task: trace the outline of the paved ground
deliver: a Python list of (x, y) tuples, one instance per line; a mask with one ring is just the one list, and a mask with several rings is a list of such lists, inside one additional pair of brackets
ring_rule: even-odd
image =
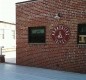
[(0, 80), (86, 80), (86, 74), (73, 73), (71, 72), (59, 71), (47, 69), (37, 68), (33, 67), (21, 66), (9, 64), (0, 63)]
[(13, 51), (9, 52), (5, 52), (1, 54), (5, 55), (5, 62), (12, 63), (16, 63), (16, 51)]

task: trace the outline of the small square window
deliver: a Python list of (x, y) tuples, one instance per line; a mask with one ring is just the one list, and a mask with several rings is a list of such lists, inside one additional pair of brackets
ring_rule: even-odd
[(45, 43), (45, 27), (29, 27), (28, 29), (29, 33), (29, 36), (28, 34), (29, 40), (28, 38), (30, 44), (31, 43)]
[(4, 29), (0, 29), (0, 39), (4, 39)]
[(86, 44), (86, 24), (78, 24), (78, 44)]
[(15, 39), (15, 30), (12, 30), (12, 38)]

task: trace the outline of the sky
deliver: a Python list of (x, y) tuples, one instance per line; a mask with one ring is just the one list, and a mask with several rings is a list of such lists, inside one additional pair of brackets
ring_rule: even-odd
[(27, 1), (29, 0), (0, 0), (0, 21), (4, 21), (12, 23), (16, 23), (16, 7), (15, 3), (20, 2)]

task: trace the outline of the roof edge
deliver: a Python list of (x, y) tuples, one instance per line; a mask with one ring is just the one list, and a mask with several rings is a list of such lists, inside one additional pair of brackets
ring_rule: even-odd
[(17, 2), (16, 4), (26, 3), (29, 2), (34, 2), (39, 0), (29, 0), (29, 1)]
[(4, 23), (13, 25), (17, 25), (14, 23), (7, 22), (3, 21), (0, 21), (0, 23)]

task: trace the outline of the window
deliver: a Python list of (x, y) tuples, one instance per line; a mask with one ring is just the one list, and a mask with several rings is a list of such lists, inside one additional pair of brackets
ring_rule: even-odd
[(86, 24), (78, 24), (78, 44), (86, 44)]
[(28, 29), (29, 33), (28, 37), (29, 35), (29, 43), (45, 43), (45, 27), (29, 27)]
[(4, 29), (0, 29), (0, 39), (4, 39)]
[(15, 39), (15, 30), (12, 30), (12, 38)]

